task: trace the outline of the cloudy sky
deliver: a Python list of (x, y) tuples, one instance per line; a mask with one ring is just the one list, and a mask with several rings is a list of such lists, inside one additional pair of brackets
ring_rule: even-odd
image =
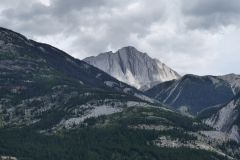
[(1, 0), (0, 9), (0, 26), (8, 28), (21, 33), (32, 39), (53, 45), (80, 59), (106, 51), (115, 51), (124, 46), (134, 46), (139, 50), (147, 53), (152, 57), (159, 59), (180, 73), (190, 73), (204, 75), (209, 74), (220, 75), (218, 74), (236, 73), (240, 75), (240, 0)]

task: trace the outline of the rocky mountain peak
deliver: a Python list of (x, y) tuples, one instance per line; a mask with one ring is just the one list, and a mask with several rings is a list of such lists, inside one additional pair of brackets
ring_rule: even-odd
[(156, 59), (152, 58), (145, 53), (139, 51), (134, 47), (128, 46), (120, 49), (114, 53), (112, 52), (108, 52), (99, 54), (98, 56), (85, 58), (84, 61), (106, 72), (119, 80), (129, 84), (139, 89), (145, 90), (150, 88), (155, 85), (161, 82), (180, 78), (179, 74), (167, 66), (163, 63)]

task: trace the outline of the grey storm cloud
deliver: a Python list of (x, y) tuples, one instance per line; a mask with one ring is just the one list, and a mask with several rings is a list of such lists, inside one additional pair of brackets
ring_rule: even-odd
[(190, 18), (187, 22), (188, 26), (194, 28), (210, 29), (215, 30), (215, 29), (223, 26), (232, 25), (240, 25), (239, 21), (240, 19), (240, 1), (238, 0), (212, 0), (208, 1), (204, 0), (187, 0), (184, 2), (187, 2), (183, 6), (183, 13)]
[(186, 0), (186, 5), (184, 5), (185, 11), (191, 14), (198, 15), (209, 15), (218, 13), (219, 14), (231, 14), (240, 13), (240, 9), (239, 11), (240, 5), (240, 1), (238, 0), (213, 0), (209, 1), (203, 0)]
[(32, 39), (48, 43), (57, 47), (80, 59), (103, 52), (111, 50), (116, 50), (124, 46), (129, 45), (134, 46), (140, 50), (146, 52), (151, 56), (159, 59), (172, 67), (181, 73), (212, 74), (220, 74), (230, 72), (236, 72), (240, 73), (240, 70), (225, 69), (224, 71), (218, 68), (227, 68), (225, 67), (217, 67), (216, 61), (223, 62), (225, 57), (230, 56), (239, 56), (236, 51), (230, 53), (222, 52), (235, 47), (238, 45), (222, 47), (225, 41), (237, 41), (236, 35), (240, 32), (239, 26), (240, 4), (239, 0), (157, 0), (64, 0), (2, 0), (0, 7), (0, 26), (12, 29), (23, 34)]

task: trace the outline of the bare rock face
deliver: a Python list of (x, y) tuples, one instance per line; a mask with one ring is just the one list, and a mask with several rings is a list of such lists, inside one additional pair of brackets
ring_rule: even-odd
[(95, 57), (89, 57), (84, 59), (84, 61), (102, 70), (121, 81), (133, 86), (137, 88), (137, 89), (146, 90), (161, 82), (180, 78), (179, 74), (158, 60), (150, 57), (145, 53), (142, 53), (133, 47), (129, 46), (119, 49), (116, 53), (110, 52), (102, 53)]
[[(240, 102), (240, 95), (237, 95), (233, 100), (226, 104), (219, 107), (218, 108), (215, 112), (214, 110), (212, 115), (211, 113), (210, 116), (203, 120), (206, 124), (213, 127), (217, 130), (227, 133), (228, 133), (229, 138), (238, 142), (240, 142), (239, 120), (240, 116), (239, 112)], [(211, 112), (210, 108), (207, 112)]]
[(240, 75), (232, 74), (229, 74), (221, 76), (218, 77), (224, 80), (230, 84), (232, 89), (233, 89), (234, 94), (236, 94), (240, 92)]

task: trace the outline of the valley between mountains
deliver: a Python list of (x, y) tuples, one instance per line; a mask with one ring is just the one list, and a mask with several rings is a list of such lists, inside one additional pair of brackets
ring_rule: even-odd
[(31, 40), (20, 34), (5, 28), (0, 28), (0, 159), (35, 160), (146, 160), (236, 160), (240, 158), (240, 75), (232, 74), (220, 76), (201, 76), (189, 74), (182, 76), (162, 62), (153, 58), (131, 46), (124, 47), (115, 52), (102, 53), (94, 57), (87, 57), (82, 60), (77, 59), (62, 51), (50, 45)]

